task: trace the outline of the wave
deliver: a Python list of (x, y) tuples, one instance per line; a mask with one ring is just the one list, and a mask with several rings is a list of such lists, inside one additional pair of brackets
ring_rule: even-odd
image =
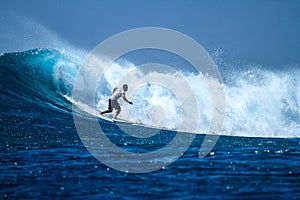
[(27, 101), (34, 101), (45, 106), (49, 106), (55, 109), (61, 109), (67, 111), (71, 111), (71, 104), (62, 95), (71, 95), (75, 77), (79, 68), (79, 64), (73, 61), (70, 57), (55, 49), (34, 49), (22, 52), (5, 53), (0, 56), (1, 91), (1, 94), (21, 98)]
[[(287, 138), (300, 136), (300, 71), (297, 67), (286, 70), (272, 70), (253, 66), (247, 70), (236, 67), (223, 73), (225, 85), (226, 101), (226, 114), (223, 129), (220, 134), (234, 136), (259, 137), (280, 137)], [(72, 103), (75, 103), (86, 112), (92, 113), (95, 108), (89, 108), (84, 102), (72, 102), (72, 92), (74, 83), (81, 64), (78, 60), (63, 52), (53, 49), (34, 49), (29, 51), (0, 54), (1, 98), (21, 98), (26, 101), (33, 101), (51, 108), (70, 113), (72, 112)], [(146, 84), (129, 97), (134, 103), (128, 111), (133, 121), (151, 124), (151, 112), (160, 112), (161, 116), (165, 116), (165, 126), (171, 129), (176, 129), (181, 117), (179, 104), (175, 95), (166, 88), (151, 84)], [(210, 95), (206, 85), (200, 75), (184, 71), (184, 66), (179, 73), (184, 77), (193, 90), (200, 110), (199, 131), (204, 132), (209, 126), (211, 118), (211, 104)], [(106, 109), (108, 99), (112, 89), (121, 78), (123, 74), (136, 67), (128, 61), (123, 60), (113, 64), (105, 73), (103, 79), (99, 83), (96, 91), (96, 110)]]

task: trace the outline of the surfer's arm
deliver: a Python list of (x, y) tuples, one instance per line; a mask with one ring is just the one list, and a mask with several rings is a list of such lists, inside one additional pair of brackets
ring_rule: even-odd
[(124, 93), (122, 96), (124, 101), (130, 104), (132, 104), (132, 102), (130, 102), (126, 97)]

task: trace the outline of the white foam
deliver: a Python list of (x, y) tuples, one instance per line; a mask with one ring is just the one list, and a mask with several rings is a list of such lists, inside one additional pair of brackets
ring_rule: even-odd
[(299, 78), (299, 72), (273, 72), (265, 70), (254, 69), (250, 71), (237, 73), (234, 77), (231, 77), (232, 81), (226, 87), (226, 106), (227, 104), (226, 121), (223, 130), (223, 134), (230, 135), (236, 135), (256, 137), (299, 137), (300, 133), (299, 124), (300, 126), (299, 115)]
[[(300, 97), (299, 92), (300, 84), (299, 77), (300, 73), (296, 70), (292, 72), (274, 72), (254, 68), (250, 71), (242, 72), (237, 73), (231, 77), (231, 81), (225, 85), (226, 97), (226, 112), (225, 121), (221, 135), (257, 137), (300, 137), (300, 114), (299, 109)], [(135, 105), (128, 110), (133, 116), (131, 120), (151, 124), (151, 118), (148, 114), (153, 106), (161, 106), (164, 110), (166, 114), (166, 127), (172, 129), (178, 128), (177, 125), (180, 121), (180, 106), (177, 99), (172, 92), (158, 86), (149, 85), (142, 88), (131, 97)], [(209, 126), (211, 118), (211, 105), (210, 94), (205, 83), (200, 75), (180, 72), (185, 78), (195, 93), (199, 107), (200, 121), (199, 132), (204, 132)], [(111, 88), (117, 82), (121, 75), (134, 66), (132, 63), (127, 66), (119, 66), (115, 63), (115, 68), (121, 69), (118, 74), (108, 72), (105, 76), (110, 84)], [(102, 96), (99, 92), (98, 96), (100, 100), (97, 105), (98, 109), (106, 108), (108, 96)]]

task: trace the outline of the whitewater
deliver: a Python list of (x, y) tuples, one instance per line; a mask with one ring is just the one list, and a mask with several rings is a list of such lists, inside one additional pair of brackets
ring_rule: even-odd
[[(300, 101), (300, 72), (298, 67), (291, 67), (273, 70), (262, 66), (238, 66), (229, 65), (220, 66), (224, 84), (226, 101), (225, 121), (221, 132), (216, 134), (229, 136), (295, 138), (300, 136), (300, 111), (299, 107)], [(119, 83), (123, 75), (136, 68), (134, 61), (123, 59), (116, 61), (106, 70), (95, 91), (95, 108), (86, 105), (84, 101), (78, 102), (72, 102), (73, 85), (77, 77), (78, 71), (82, 65), (82, 60), (68, 52), (51, 49), (33, 49), (20, 52), (5, 53), (0, 55), (1, 89), (1, 99), (6, 100), (13, 96), (29, 102), (35, 102), (49, 109), (55, 109), (72, 115), (72, 107), (73, 103), (85, 112), (94, 113), (107, 108), (107, 101), (113, 88)], [(151, 125), (154, 117), (161, 116), (163, 121), (163, 127), (172, 130), (176, 130), (182, 117), (181, 106), (173, 92), (159, 85), (146, 83), (127, 97), (135, 103), (127, 109), (132, 121)], [(199, 133), (205, 133), (211, 122), (211, 104), (210, 94), (202, 74), (192, 72), (185, 70), (185, 66), (180, 66), (180, 70), (176, 70), (186, 81), (193, 90), (199, 109)], [(120, 101), (122, 107), (127, 106)], [(89, 80), (88, 73), (85, 78)]]

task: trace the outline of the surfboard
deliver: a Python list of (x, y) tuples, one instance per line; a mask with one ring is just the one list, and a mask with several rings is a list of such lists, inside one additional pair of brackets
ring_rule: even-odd
[(121, 118), (115, 119), (103, 116), (104, 115), (101, 115), (97, 117), (99, 117), (99, 118), (104, 120), (107, 121), (112, 122), (110, 123), (115, 123), (130, 124), (134, 124), (134, 122), (128, 120), (122, 119)]
[(138, 127), (142, 127), (159, 130), (170, 131), (174, 131), (182, 133), (187, 133), (192, 134), (190, 133), (197, 134), (203, 134), (216, 135), (216, 133), (210, 132), (203, 132), (189, 131), (178, 129), (170, 129), (163, 127), (158, 127), (141, 123), (134, 122), (129, 120), (123, 119), (122, 118), (114, 119), (112, 117), (108, 117), (101, 115), (97, 115), (97, 117), (107, 122), (119, 124), (123, 124), (125, 125), (127, 124)]

